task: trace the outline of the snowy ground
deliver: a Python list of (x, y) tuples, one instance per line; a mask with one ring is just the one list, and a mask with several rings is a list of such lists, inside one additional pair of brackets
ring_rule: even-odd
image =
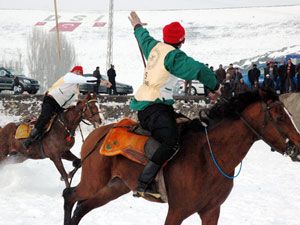
[[(235, 186), (231, 194), (221, 209), (220, 225), (300, 225), (298, 216), (300, 208), (300, 164), (295, 163), (277, 153), (272, 153), (267, 145), (260, 141), (254, 144), (243, 163), (242, 173), (235, 181)], [(29, 160), (21, 164), (0, 165), (0, 225), (55, 225), (63, 223), (63, 200), (61, 196), (64, 185), (59, 179), (59, 175), (51, 161), (46, 159), (43, 160)], [(163, 224), (167, 209), (167, 204), (151, 203), (141, 199), (133, 198), (130, 193), (106, 205), (91, 212), (83, 219), (82, 224), (91, 225), (103, 224), (108, 225), (134, 225)], [(192, 225), (201, 224), (198, 215), (193, 215), (185, 221), (182, 225)], [(79, 134), (77, 134), (76, 143), (72, 151), (79, 154), (81, 143)], [(1, 117), (1, 125), (14, 119)], [(89, 127), (84, 127), (85, 136), (91, 131)], [(73, 183), (78, 184), (79, 172)], [(70, 169), (70, 163), (66, 162), (66, 166)]]
[[(300, 16), (299, 12), (300, 6), (255, 8), (175, 11), (145, 11), (139, 13), (143, 21), (148, 22), (148, 28), (157, 39), (161, 39), (161, 29), (163, 25), (178, 19), (187, 29), (187, 40), (183, 49), (189, 54), (202, 61), (216, 66), (220, 63), (226, 64), (248, 58), (259, 56), (271, 51), (275, 55), (282, 55), (300, 50)], [(234, 189), (230, 196), (221, 208), (220, 225), (300, 225), (299, 215), (300, 207), (300, 165), (293, 162), (277, 153), (270, 152), (270, 148), (262, 142), (256, 142), (244, 161), (242, 173), (236, 180)], [(59, 179), (59, 175), (54, 166), (48, 159), (35, 161), (30, 160), (18, 165), (13, 164), (0, 166), (0, 225), (53, 225), (62, 224), (63, 216), (63, 203), (61, 195), (64, 185)], [(90, 213), (83, 219), (82, 224), (93, 225), (101, 224), (110, 225), (159, 225), (163, 223), (167, 210), (167, 205), (150, 203), (144, 200), (133, 198), (130, 193), (109, 204)], [(62, 16), (61, 21), (68, 22), (77, 15), (87, 15), (79, 28), (66, 35), (75, 45), (80, 62), (85, 68), (87, 72), (92, 71), (98, 64), (101, 68), (105, 68), (106, 46), (106, 28), (92, 28), (93, 23), (99, 15), (104, 15), (101, 21), (107, 21), (107, 15), (103, 12), (88, 11), (86, 12), (61, 12)], [(132, 84), (136, 88), (142, 81), (142, 64), (136, 43), (132, 34), (132, 29), (127, 18), (129, 12), (122, 11), (115, 14), (114, 62), (117, 72), (117, 80)], [(52, 11), (12, 10), (0, 10), (0, 58), (14, 58), (18, 49), (26, 56), (26, 38), (35, 23), (43, 20), (53, 13)], [(185, 221), (183, 225), (196, 225), (200, 224), (198, 216), (194, 215)], [(0, 127), (16, 118), (0, 115)], [(81, 143), (79, 134), (73, 152), (79, 154)], [(50, 30), (54, 25), (53, 21), (44, 26), (46, 30)], [(74, 184), (79, 181), (76, 177)], [(89, 130), (85, 129), (86, 136)], [(66, 163), (69, 169), (70, 163)]]

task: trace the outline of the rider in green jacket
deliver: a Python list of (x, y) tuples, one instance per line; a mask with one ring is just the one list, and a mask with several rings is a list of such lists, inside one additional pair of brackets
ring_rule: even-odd
[(163, 28), (163, 42), (159, 42), (149, 35), (147, 29), (143, 28), (143, 24), (135, 12), (131, 12), (129, 19), (134, 29), (134, 33), (137, 40), (147, 61), (147, 65), (145, 69), (143, 84), (140, 86), (130, 104), (131, 108), (138, 111), (138, 118), (142, 127), (150, 131), (152, 135), (161, 145), (156, 150), (154, 154), (145, 167), (138, 180), (138, 186), (136, 190), (135, 197), (150, 195), (159, 199), (160, 195), (151, 189), (151, 183), (157, 174), (163, 164), (174, 156), (178, 149), (178, 132), (175, 117), (175, 113), (172, 104), (174, 103), (173, 96), (173, 88), (178, 78), (186, 80), (198, 80), (211, 90), (210, 97), (215, 99), (220, 93), (219, 85), (213, 72), (203, 64), (186, 55), (180, 48), (185, 40), (185, 30), (179, 22), (174, 22), (167, 25)]

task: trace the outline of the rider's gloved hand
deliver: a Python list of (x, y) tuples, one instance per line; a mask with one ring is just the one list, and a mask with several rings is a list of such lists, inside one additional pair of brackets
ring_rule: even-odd
[(208, 112), (204, 109), (200, 111), (199, 114), (199, 118), (201, 123), (204, 127), (208, 127), (209, 125), (209, 118), (207, 114)]

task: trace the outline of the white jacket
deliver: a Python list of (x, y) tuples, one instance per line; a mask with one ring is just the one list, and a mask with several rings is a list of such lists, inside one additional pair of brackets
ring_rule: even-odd
[(88, 81), (97, 81), (97, 78), (93, 77), (86, 77), (69, 72), (54, 83), (50, 89), (49, 87), (48, 94), (50, 95), (54, 98), (61, 107), (66, 108), (72, 104), (73, 102), (78, 100), (79, 90), (79, 84), (88, 83)]

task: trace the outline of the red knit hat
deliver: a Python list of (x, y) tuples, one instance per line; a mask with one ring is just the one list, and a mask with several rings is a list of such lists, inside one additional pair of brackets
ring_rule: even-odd
[(179, 22), (173, 22), (167, 25), (163, 28), (163, 38), (164, 42), (171, 44), (178, 44), (185, 40), (185, 30), (181, 25)]
[(72, 72), (76, 71), (76, 70), (81, 72), (81, 74), (83, 74), (83, 70), (82, 66), (74, 66), (70, 72)]

